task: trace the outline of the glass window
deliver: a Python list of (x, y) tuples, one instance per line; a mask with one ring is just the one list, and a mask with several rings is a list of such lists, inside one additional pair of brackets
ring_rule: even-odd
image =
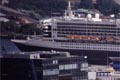
[(64, 70), (70, 69), (74, 69), (78, 68), (77, 64), (68, 64), (64, 65), (59, 65), (59, 70), (63, 70), (66, 69)]
[(53, 60), (53, 64), (57, 63), (55, 62), (57, 61)]
[(59, 74), (59, 70), (57, 69), (46, 69), (48, 70), (43, 70), (43, 75), (52, 75)]
[(58, 64), (58, 60), (53, 60), (53, 64)]
[(64, 65), (60, 65), (59, 68), (59, 70), (63, 70), (64, 69)]
[(73, 69), (77, 68), (77, 64), (73, 64)]

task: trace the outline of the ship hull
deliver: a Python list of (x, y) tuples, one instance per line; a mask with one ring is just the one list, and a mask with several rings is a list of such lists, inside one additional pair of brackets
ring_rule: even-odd
[(104, 51), (100, 50), (102, 51), (98, 50), (83, 50), (73, 49), (75, 50), (71, 49), (62, 49), (54, 48), (40, 47), (26, 45), (18, 43), (15, 43), (21, 51), (26, 51), (24, 52), (28, 51), (26, 52), (33, 51), (52, 51), (50, 50), (58, 51), (62, 51), (69, 52), (73, 55), (87, 56), (88, 58), (88, 63), (91, 64), (97, 64), (106, 65), (108, 60), (108, 57), (116, 57), (120, 56), (120, 52), (118, 51)]

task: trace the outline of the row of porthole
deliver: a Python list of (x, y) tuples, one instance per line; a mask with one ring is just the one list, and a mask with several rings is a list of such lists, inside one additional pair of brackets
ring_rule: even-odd
[(93, 45), (89, 44), (85, 45), (87, 44), (81, 44), (69, 43), (61, 43), (61, 45), (69, 45), (69, 46), (73, 45), (71, 46), (76, 45), (74, 46), (79, 45), (81, 46), (79, 47), (83, 46), (87, 46), (85, 47), (91, 46), (89, 47), (93, 46), (100, 47), (106, 47), (104, 46), (109, 47), (117, 47), (115, 46), (110, 45), (110, 46), (105, 45), (101, 45), (97, 44), (99, 45)]
[[(82, 48), (95, 49), (99, 49), (104, 50), (102, 49), (106, 50), (107, 49), (108, 50), (108, 48), (101, 48), (93, 47), (89, 47), (85, 46), (87, 47), (84, 47), (80, 46), (82, 47), (78, 46), (79, 47), (73, 46), (75, 47), (71, 46), (62, 46), (60, 47), (69, 48)], [(112, 47), (114, 48), (110, 48), (109, 50), (113, 49), (111, 50), (117, 50), (119, 49)]]
[(58, 29), (53, 31), (83, 31), (92, 32), (90, 31), (95, 32), (112, 32), (112, 33), (116, 32), (120, 33), (119, 32), (118, 30), (102, 30), (90, 29), (85, 29), (87, 28), (83, 29), (79, 29), (78, 27), (78, 29), (70, 28), (72, 29), (68, 28), (70, 29), (66, 28), (67, 29), (64, 28), (62, 29)]
[(87, 31), (83, 32), (68, 32), (60, 31), (62, 32), (58, 32), (59, 36), (61, 35), (70, 34), (74, 34), (79, 35), (77, 34), (82, 35), (87, 35), (85, 34), (90, 35), (96, 35), (96, 36), (101, 35), (105, 35), (105, 36), (107, 35), (111, 36), (109, 35), (115, 36), (119, 36), (120, 34), (116, 33), (118, 34), (114, 33), (109, 33), (105, 32), (107, 33), (100, 32), (102, 33), (94, 32), (85, 32)]
[[(81, 29), (79, 28), (83, 29), (87, 27), (87, 28), (92, 29), (105, 29), (103, 30), (108, 29), (110, 30), (117, 29), (119, 30), (119, 28), (115, 27), (102, 27), (104, 26), (100, 27), (102, 26), (96, 26), (98, 27), (94, 26), (90, 27), (92, 26), (83, 26), (77, 25), (79, 26), (73, 25), (66, 25), (68, 26), (64, 25), (59, 25), (56, 27), (60, 28), (77, 28)], [(74, 26), (75, 27), (73, 27), (73, 26)]]
[(56, 24), (59, 26), (79, 26), (77, 27), (81, 26), (85, 26), (94, 27), (92, 26), (99, 27), (104, 27), (102, 26), (106, 27), (104, 26), (108, 27), (107, 26), (111, 27), (115, 27), (117, 25), (111, 25), (113, 24), (109, 25), (103, 24), (105, 25), (101, 24), (103, 25), (99, 24), (90, 24), (84, 23), (86, 24), (74, 23), (62, 23), (60, 24)]

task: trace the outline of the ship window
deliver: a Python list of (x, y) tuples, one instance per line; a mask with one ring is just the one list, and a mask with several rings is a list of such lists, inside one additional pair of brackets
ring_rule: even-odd
[(53, 40), (48, 40), (51, 41)]

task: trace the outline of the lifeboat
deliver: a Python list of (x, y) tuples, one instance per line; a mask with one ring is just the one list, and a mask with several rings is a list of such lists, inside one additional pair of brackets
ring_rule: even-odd
[(79, 36), (75, 35), (74, 34), (74, 38), (79, 38)]
[(91, 36), (90, 37), (89, 35), (88, 40), (91, 40)]
[(108, 37), (106, 37), (106, 41), (114, 41), (114, 38), (110, 36)]
[(93, 40), (100, 41), (101, 39), (101, 37), (91, 36), (84, 36), (72, 35), (67, 35), (66, 38), (74, 39), (87, 40)]
[(83, 41), (84, 40), (88, 40), (88, 36), (82, 36)]
[(96, 40), (99, 41), (102, 39), (100, 37), (96, 37)]
[(91, 36), (90, 39), (91, 40), (96, 40), (96, 37), (95, 36)]
[(90, 40), (94, 40), (99, 41), (101, 40), (101, 37), (92, 36), (91, 35)]
[(67, 35), (66, 38), (74, 39), (75, 37), (72, 35)]
[(66, 38), (72, 38), (72, 35), (67, 35)]
[(67, 35), (66, 38), (75, 39), (82, 39), (81, 36), (75, 35)]
[(82, 36), (79, 36), (79, 39), (82, 39)]

